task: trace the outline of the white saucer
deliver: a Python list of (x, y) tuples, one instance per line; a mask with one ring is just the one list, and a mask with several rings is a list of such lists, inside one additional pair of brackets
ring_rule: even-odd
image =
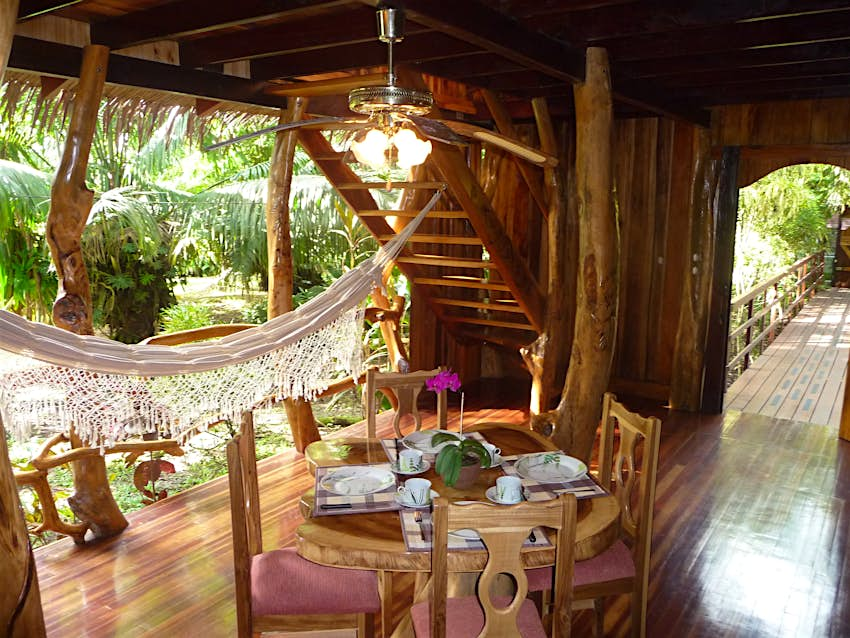
[(459, 529), (447, 532), (449, 536), (454, 536), (466, 540), (480, 540), (480, 536), (478, 532), (472, 529)]
[(501, 505), (513, 505), (518, 503), (522, 501), (512, 502), (503, 502), (497, 498), (497, 486), (492, 486), (486, 490), (485, 494), (488, 500), (494, 503)]
[(403, 499), (401, 494), (397, 493), (395, 497), (396, 502), (406, 508), (413, 509), (426, 509), (431, 507), (433, 500), (439, 497), (439, 493), (432, 489), (431, 492), (431, 502), (422, 505), (411, 503), (407, 500)]
[(417, 470), (411, 471), (402, 471), (400, 468), (399, 470), (397, 461), (391, 463), (391, 471), (397, 474), (404, 475), (415, 475), (423, 473), (429, 470), (431, 466), (431, 462), (423, 458)]

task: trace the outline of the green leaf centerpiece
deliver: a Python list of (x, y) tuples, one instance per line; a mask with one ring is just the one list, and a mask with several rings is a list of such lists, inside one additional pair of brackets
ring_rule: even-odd
[(483, 468), (490, 468), (491, 461), (489, 453), (478, 440), (471, 438), (465, 438), (460, 435), (452, 433), (440, 432), (433, 436), (431, 442), (432, 447), (449, 442), (437, 454), (435, 466), (435, 470), (442, 478), (445, 484), (450, 487), (454, 486), (460, 474), (462, 467), (476, 465)]

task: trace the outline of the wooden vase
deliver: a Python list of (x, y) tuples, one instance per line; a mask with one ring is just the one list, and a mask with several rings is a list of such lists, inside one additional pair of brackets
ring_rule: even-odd
[(482, 470), (480, 462), (469, 465), (462, 465), (459, 475), (453, 487), (456, 489), (461, 490), (469, 489), (476, 481)]

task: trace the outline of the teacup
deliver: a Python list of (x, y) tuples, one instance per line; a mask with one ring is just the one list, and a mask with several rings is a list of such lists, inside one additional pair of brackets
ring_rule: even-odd
[(500, 461), (501, 457), (500, 458), (501, 449), (490, 443), (484, 442), (486, 443), (482, 443), (483, 447), (487, 450), (490, 456), (491, 465), (495, 465)]
[(500, 476), (496, 482), (496, 494), (499, 501), (503, 503), (517, 503), (523, 500), (521, 478), (514, 476)]
[(431, 481), (420, 478), (411, 478), (398, 488), (399, 498), (403, 501), (411, 504), (420, 506), (429, 504), (431, 500)]
[(401, 472), (415, 472), (421, 467), (423, 455), (421, 451), (413, 449), (402, 449), (398, 455), (398, 467)]

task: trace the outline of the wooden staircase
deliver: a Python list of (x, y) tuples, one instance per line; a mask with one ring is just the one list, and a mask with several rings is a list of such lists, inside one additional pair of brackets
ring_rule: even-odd
[[(348, 165), (345, 153), (336, 152), (321, 132), (304, 129), (299, 132), (299, 141), (318, 167), (374, 236), (382, 243), (389, 241), (413, 217), (436, 189), (447, 189), (434, 210), (430, 212), (395, 263), (412, 284), (414, 294), (423, 298), (441, 323), (458, 339), (490, 342), (515, 349), (534, 340), (541, 328), (544, 303), (540, 287), (517, 252), (495, 215), (460, 151), (453, 148), (435, 148), (424, 170), (417, 173), (429, 175), (430, 179), (388, 184), (363, 182)], [(401, 210), (381, 209), (370, 191), (384, 188), (404, 189)]]

